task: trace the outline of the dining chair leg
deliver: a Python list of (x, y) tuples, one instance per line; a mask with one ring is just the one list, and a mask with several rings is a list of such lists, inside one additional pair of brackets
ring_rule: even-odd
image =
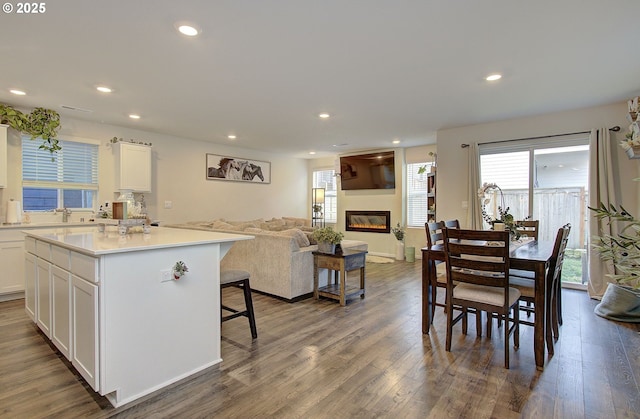
[(508, 313), (505, 315), (500, 314), (500, 317), (504, 317), (505, 322), (504, 327), (504, 340), (505, 344), (504, 346), (505, 356), (504, 361), (505, 359), (505, 369), (509, 369), (510, 360), (509, 359), (510, 346), (509, 343), (509, 317)]
[(478, 337), (481, 337), (482, 335), (482, 311), (480, 310), (476, 310), (476, 333)]
[(466, 308), (463, 308), (462, 327), (462, 331), (463, 335), (467, 335), (468, 325), (468, 316), (467, 314), (468, 312)]
[(486, 330), (488, 339), (489, 337), (490, 339), (492, 335), (493, 315), (492, 313), (488, 312), (487, 315)]
[(519, 327), (520, 323), (519, 319), (520, 319), (519, 305), (517, 304), (516, 304), (513, 309), (514, 313), (513, 315), (514, 321), (514, 346), (517, 350), (519, 347), (520, 340), (519, 337)]

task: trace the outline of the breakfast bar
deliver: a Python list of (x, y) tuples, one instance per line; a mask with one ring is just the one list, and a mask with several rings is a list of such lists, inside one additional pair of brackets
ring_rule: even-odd
[[(153, 227), (148, 234), (121, 234), (113, 227), (100, 232), (97, 227), (71, 229), (25, 230), (25, 304), (27, 313), (94, 390), (105, 397), (115, 406), (123, 405), (220, 362), (220, 261), (235, 242), (254, 238), (246, 235)], [(176, 279), (173, 268), (180, 261), (187, 268), (185, 274)]]

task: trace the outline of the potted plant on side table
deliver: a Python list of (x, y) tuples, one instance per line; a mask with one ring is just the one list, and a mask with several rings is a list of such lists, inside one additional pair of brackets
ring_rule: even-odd
[(323, 253), (334, 254), (336, 249), (336, 245), (340, 244), (340, 243), (344, 237), (344, 233), (335, 231), (331, 226), (319, 228), (313, 231), (312, 236), (318, 243), (318, 251)]

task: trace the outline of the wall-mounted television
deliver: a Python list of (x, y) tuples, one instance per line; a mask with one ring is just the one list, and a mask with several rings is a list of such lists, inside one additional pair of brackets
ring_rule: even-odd
[(340, 159), (341, 190), (347, 190), (380, 189), (395, 189), (395, 168), (394, 151), (385, 151), (380, 152), (356, 155), (341, 156)]

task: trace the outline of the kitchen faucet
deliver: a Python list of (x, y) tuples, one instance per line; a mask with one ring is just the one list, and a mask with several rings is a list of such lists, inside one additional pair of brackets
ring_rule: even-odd
[(71, 210), (65, 207), (63, 208), (58, 208), (53, 211), (58, 212), (62, 212), (63, 218), (62, 216), (62, 221), (63, 223), (67, 223), (69, 221), (69, 217), (72, 213)]

